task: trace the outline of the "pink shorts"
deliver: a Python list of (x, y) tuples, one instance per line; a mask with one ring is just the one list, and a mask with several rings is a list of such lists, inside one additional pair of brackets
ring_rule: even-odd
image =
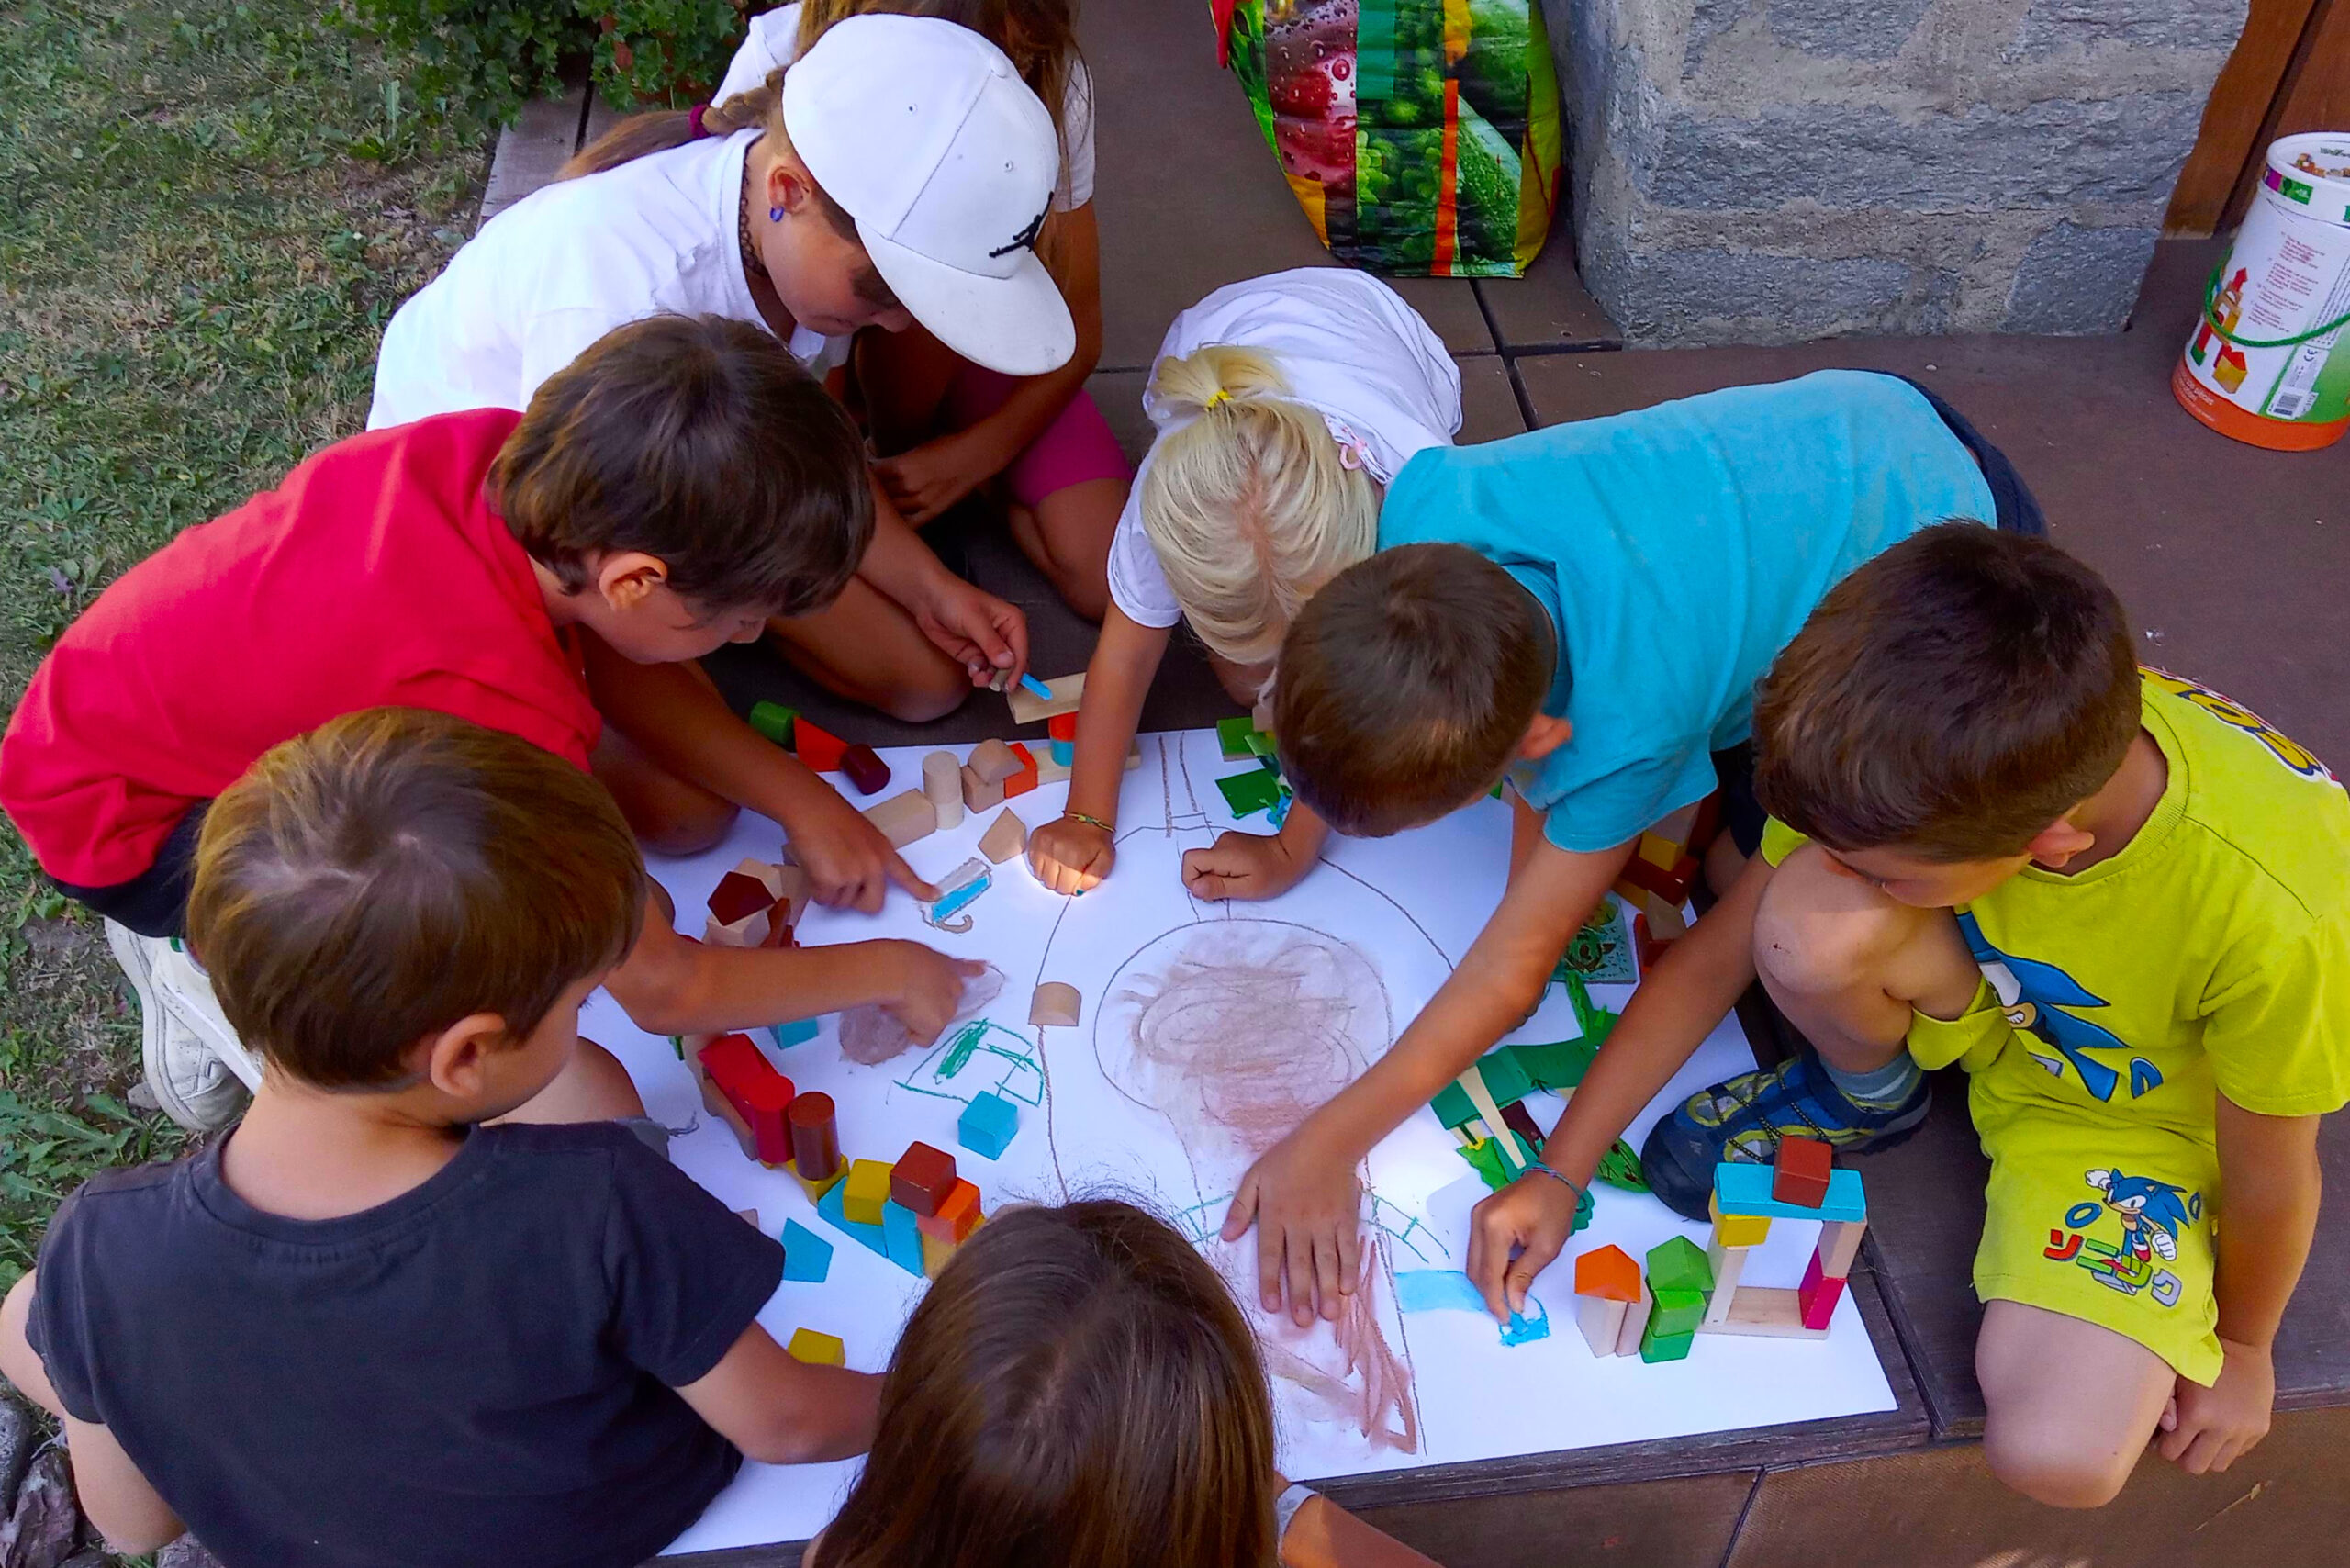
[[(1099, 479), (1132, 480), (1133, 473), (1101, 411), (1088, 392), (1080, 388), (1054, 420), (1008, 466), (1003, 476), (1013, 500), (1032, 510), (1045, 498), (1072, 486)], [(956, 429), (966, 429), (1002, 407), (1018, 383), (1012, 377), (966, 363), (960, 366), (946, 398), (947, 418)]]

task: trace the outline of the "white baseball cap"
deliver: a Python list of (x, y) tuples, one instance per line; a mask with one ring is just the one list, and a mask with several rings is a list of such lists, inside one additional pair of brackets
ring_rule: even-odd
[(1075, 327), (1066, 301), (1033, 249), (1058, 180), (1060, 146), (1050, 115), (1002, 52), (973, 30), (940, 18), (871, 13), (837, 21), (787, 71), (782, 90), (783, 121), (794, 150), (822, 188), (851, 216), (877, 270), (909, 312), (947, 347), (979, 365), (1014, 376), (1044, 374), (1066, 364), (1075, 348)]

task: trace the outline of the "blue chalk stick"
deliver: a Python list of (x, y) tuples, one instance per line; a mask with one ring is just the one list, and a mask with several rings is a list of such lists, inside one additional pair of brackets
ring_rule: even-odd
[(795, 1220), (788, 1220), (781, 1238), (787, 1253), (784, 1273), (786, 1281), (822, 1283), (827, 1278), (834, 1252), (833, 1245)]
[(836, 1182), (818, 1201), (818, 1214), (845, 1235), (884, 1258), (890, 1257), (887, 1236), (884, 1226), (852, 1221), (845, 1216), (845, 1203), (846, 1181)]
[(883, 1229), (887, 1255), (892, 1262), (918, 1277), (923, 1276), (921, 1238), (914, 1213), (892, 1200), (885, 1202)]
[(1867, 1217), (1862, 1178), (1856, 1170), (1840, 1168), (1831, 1171), (1828, 1194), (1822, 1207), (1811, 1208), (1777, 1200), (1772, 1194), (1774, 1169), (1768, 1164), (1722, 1163), (1716, 1165), (1715, 1193), (1722, 1214), (1833, 1222), (1861, 1221)]
[(1020, 678), (1020, 684), (1030, 693), (1040, 700), (1049, 701), (1054, 700), (1054, 694), (1048, 686), (1029, 673), (1024, 672)]

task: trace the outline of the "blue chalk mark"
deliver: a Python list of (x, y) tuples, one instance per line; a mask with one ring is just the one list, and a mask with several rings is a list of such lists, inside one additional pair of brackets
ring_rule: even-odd
[(952, 915), (974, 901), (991, 887), (991, 873), (983, 869), (976, 878), (945, 893), (929, 907), (928, 916), (934, 924)]
[(1024, 672), (1018, 680), (1024, 689), (1040, 700), (1050, 701), (1055, 698), (1050, 688), (1029, 673)]
[[(1408, 1314), (1457, 1309), (1487, 1316), (1484, 1301), (1472, 1282), (1458, 1271), (1423, 1270), (1400, 1271), (1394, 1276), (1399, 1311)], [(1538, 1299), (1529, 1295), (1527, 1302), (1535, 1314), (1531, 1318), (1514, 1312), (1507, 1326), (1500, 1330), (1500, 1343), (1512, 1347), (1550, 1338), (1547, 1310)]]

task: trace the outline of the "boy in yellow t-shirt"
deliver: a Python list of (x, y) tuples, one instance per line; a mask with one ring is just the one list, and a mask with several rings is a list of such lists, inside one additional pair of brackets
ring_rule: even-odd
[[(2098, 1506), (2118, 1493), (2150, 1438), (2190, 1472), (2222, 1469), (2266, 1433), (2275, 1390), (2269, 1347), (2307, 1256), (2319, 1204), (2318, 1118), (2350, 1101), (2350, 801), (2314, 756), (2223, 697), (2135, 663), (2120, 603), (2092, 571), (2044, 543), (1968, 525), (1942, 525), (1892, 547), (1833, 588), (1774, 666), (1756, 703), (1756, 791), (1774, 819), (1756, 861), (1681, 945), (1691, 990), (1728, 1000), (1755, 974), (1839, 1077), (1915, 1070), (1959, 1062), (1970, 1072), (1970, 1109), (1993, 1167), (1974, 1282), (1986, 1306), (1975, 1360), (1987, 1406), (1986, 1457), (2005, 1483), (2055, 1506)], [(1635, 1094), (1654, 1092), (1704, 1031), (1635, 999), (1544, 1152), (1565, 1171)], [(1785, 1121), (1750, 1110), (1794, 1102), (1785, 1081), (1808, 1072), (1808, 1058), (1707, 1090), (1659, 1126), (1649, 1148), (1662, 1167), (1766, 1156)], [(1550, 1182), (1521, 1182), (1481, 1205), (1472, 1269), (1494, 1299), (1515, 1296), (1565, 1238)]]

